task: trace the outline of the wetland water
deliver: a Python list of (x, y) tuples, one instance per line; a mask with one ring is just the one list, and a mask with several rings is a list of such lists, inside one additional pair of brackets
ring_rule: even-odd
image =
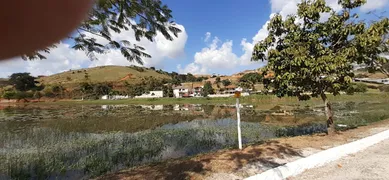
[[(86, 179), (122, 169), (150, 163), (159, 162), (167, 159), (185, 157), (231, 147), (236, 149), (237, 141), (235, 106), (219, 105), (145, 105), (141, 106), (127, 105), (90, 105), (60, 106), (28, 105), (26, 106), (0, 106), (0, 179)], [(243, 106), (241, 111), (242, 117), (242, 136), (244, 144), (257, 143), (271, 138), (309, 134), (326, 131), (323, 114), (322, 107), (302, 107), (297, 106), (276, 106), (270, 109), (258, 109), (254, 106)], [(382, 103), (351, 103), (334, 104), (338, 120), (351, 128), (368, 123), (366, 119), (381, 120), (389, 117), (389, 112), (385, 110), (377, 112), (374, 107), (386, 107)]]

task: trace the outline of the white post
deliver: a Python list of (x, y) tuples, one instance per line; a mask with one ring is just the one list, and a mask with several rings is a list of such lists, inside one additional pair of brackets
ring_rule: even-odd
[(236, 102), (237, 116), (237, 121), (238, 139), (239, 147), (240, 151), (242, 148), (242, 144), (241, 133), (240, 120), (241, 122), (240, 117), (240, 109), (239, 98), (236, 98)]

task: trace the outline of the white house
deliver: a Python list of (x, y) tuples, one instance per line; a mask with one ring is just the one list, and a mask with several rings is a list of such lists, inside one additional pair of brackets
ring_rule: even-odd
[(163, 91), (150, 91), (150, 92), (143, 94), (139, 96), (135, 96), (135, 98), (162, 98), (163, 96)]
[(182, 86), (178, 86), (174, 88), (173, 91), (174, 97), (179, 98), (181, 98), (185, 96), (189, 96), (189, 89)]
[(120, 95), (115, 95), (111, 96), (107, 95), (105, 95), (100, 98), (103, 100), (113, 100), (122, 99), (126, 99), (130, 98), (127, 94), (126, 96)]
[(202, 97), (203, 86), (196, 86), (196, 88), (195, 86), (190, 94), (192, 97)]

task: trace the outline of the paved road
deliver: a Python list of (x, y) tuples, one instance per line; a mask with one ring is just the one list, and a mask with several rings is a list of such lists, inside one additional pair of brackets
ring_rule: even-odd
[(321, 167), (307, 171), (301, 175), (290, 179), (297, 180), (346, 180), (351, 179), (355, 180), (366, 179), (382, 179), (389, 180), (389, 140), (385, 140), (385, 141), (370, 147), (356, 154), (342, 158), (343, 159), (338, 160)]

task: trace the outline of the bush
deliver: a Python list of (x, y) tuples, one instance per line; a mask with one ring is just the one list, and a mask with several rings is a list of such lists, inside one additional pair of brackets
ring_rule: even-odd
[(23, 99), (32, 98), (34, 94), (31, 92), (27, 92), (19, 91), (15, 93), (14, 98), (15, 99), (19, 100)]
[(363, 93), (367, 92), (367, 90), (368, 86), (366, 84), (362, 83), (352, 83), (352, 84), (348, 89), (347, 87), (346, 93), (350, 95), (351, 95), (357, 92), (358, 93)]
[(11, 99), (15, 99), (15, 96), (16, 92), (14, 91), (7, 91), (3, 94), (3, 98), (10, 100)]

